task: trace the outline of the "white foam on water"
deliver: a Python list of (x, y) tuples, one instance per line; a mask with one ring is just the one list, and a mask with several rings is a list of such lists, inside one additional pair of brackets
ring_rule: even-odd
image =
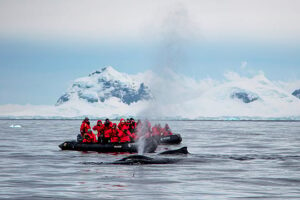
[(19, 125), (12, 125), (14, 124), (10, 125), (10, 128), (21, 128), (23, 126)]

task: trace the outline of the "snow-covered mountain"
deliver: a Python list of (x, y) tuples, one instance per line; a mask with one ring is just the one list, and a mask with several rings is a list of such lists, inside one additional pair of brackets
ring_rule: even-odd
[(300, 101), (299, 97), (300, 93), (299, 88), (300, 81), (292, 82), (277, 82), (267, 79), (263, 73), (259, 73), (252, 77), (245, 77), (233, 72), (226, 73), (224, 81), (209, 79), (198, 80), (176, 73), (171, 70), (161, 70), (159, 74), (150, 71), (133, 75), (118, 72), (113, 67), (106, 67), (92, 73), (87, 76), (74, 80), (72, 84), (65, 94), (59, 97), (55, 106), (38, 106), (28, 105), (24, 106), (16, 105), (4, 105), (0, 106), (0, 117), (41, 118), (80, 118), (84, 116), (88, 116), (96, 118), (117, 118), (127, 116), (132, 116), (162, 119), (276, 119), (296, 119), (300, 120)]
[(69, 102), (76, 101), (85, 101), (89, 103), (104, 103), (114, 97), (118, 99), (122, 102), (128, 105), (139, 101), (146, 100), (150, 100), (151, 98), (150, 90), (144, 83), (137, 80), (127, 74), (116, 71), (113, 67), (109, 66), (102, 69), (89, 74), (89, 76), (80, 78), (75, 80), (71, 87), (66, 93), (59, 98), (56, 104), (58, 106)]

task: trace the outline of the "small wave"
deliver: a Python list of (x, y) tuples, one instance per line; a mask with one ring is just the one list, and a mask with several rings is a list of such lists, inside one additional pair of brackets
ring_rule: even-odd
[(10, 128), (22, 128), (22, 126), (20, 125), (12, 125), (14, 124), (10, 125)]
[(217, 160), (215, 159), (220, 159), (225, 160), (223, 159), (242, 161), (247, 161), (259, 159), (260, 160), (278, 160), (282, 161), (291, 160), (300, 160), (300, 156), (281, 155), (264, 155), (250, 154), (248, 155), (193, 155), (196, 156), (198, 158), (212, 159)]
[(80, 164), (89, 165), (102, 165), (106, 163), (102, 162), (80, 162)]

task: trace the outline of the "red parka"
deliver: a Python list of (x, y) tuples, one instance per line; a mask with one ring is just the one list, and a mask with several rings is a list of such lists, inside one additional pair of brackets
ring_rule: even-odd
[(89, 129), (91, 129), (89, 122), (90, 121), (84, 120), (81, 125), (80, 130), (82, 136), (85, 134), (83, 133), (87, 133)]
[(119, 142), (120, 138), (119, 140), (119, 135), (121, 131), (118, 129), (117, 130), (116, 124), (113, 124), (113, 128), (112, 128), (107, 131), (107, 135), (108, 133), (110, 137), (110, 141), (113, 143), (115, 143)]
[(84, 143), (97, 143), (96, 137), (95, 136), (92, 131), (88, 131), (90, 132), (84, 134), (83, 144)]
[(97, 123), (98, 124), (94, 126), (93, 129), (94, 130), (98, 131), (97, 132), (97, 137), (99, 138), (101, 134), (103, 134), (104, 125), (103, 125), (101, 120), (98, 120)]
[(160, 130), (158, 126), (154, 126), (153, 128), (152, 126), (152, 135), (155, 136), (160, 136)]
[(162, 130), (162, 135), (165, 136), (172, 135), (174, 134), (170, 131), (172, 130), (170, 129), (168, 124), (166, 124), (164, 128)]
[(119, 134), (121, 144), (122, 143), (126, 142), (130, 142), (131, 140), (131, 135), (130, 131), (126, 130), (121, 131), (120, 129)]
[(118, 125), (119, 130), (123, 131), (124, 130), (128, 130), (129, 128), (127, 124), (124, 119), (121, 119), (119, 124)]

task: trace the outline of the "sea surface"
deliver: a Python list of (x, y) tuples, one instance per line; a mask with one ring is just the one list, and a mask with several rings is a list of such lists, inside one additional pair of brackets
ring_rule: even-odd
[[(183, 142), (179, 145), (159, 146), (157, 152), (187, 146), (190, 155), (176, 156), (182, 158), (181, 162), (173, 164), (149, 165), (121, 165), (99, 164), (103, 162), (113, 162), (130, 154), (110, 154), (89, 152), (61, 151), (58, 146), (62, 142), (76, 139), (81, 122), (80, 120), (0, 120), (0, 199), (141, 199), (271, 199), (300, 199), (300, 122), (287, 121), (283, 122), (253, 121), (172, 121), (168, 122), (173, 132), (182, 134)], [(146, 156), (155, 157), (159, 156), (154, 153)], [(19, 125), (22, 127), (9, 127), (12, 125)]]

